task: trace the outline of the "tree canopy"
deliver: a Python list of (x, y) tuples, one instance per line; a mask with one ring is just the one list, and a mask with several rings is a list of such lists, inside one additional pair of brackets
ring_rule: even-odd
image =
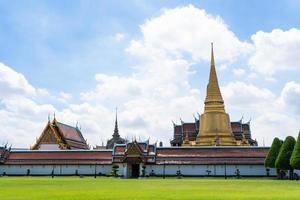
[(282, 145), (280, 149), (280, 151), (275, 162), (275, 166), (277, 169), (286, 170), (292, 169), (291, 165), (290, 164), (290, 160), (294, 147), (295, 143), (296, 143), (295, 139), (291, 136), (287, 136)]
[(275, 162), (280, 150), (281, 146), (283, 142), (283, 141), (276, 137), (275, 137), (273, 141), (270, 149), (266, 157), (265, 161), (265, 165), (266, 167), (275, 168)]
[(299, 132), (296, 144), (295, 143), (294, 149), (292, 153), (292, 155), (290, 161), (290, 165), (295, 169), (300, 169), (300, 132)]

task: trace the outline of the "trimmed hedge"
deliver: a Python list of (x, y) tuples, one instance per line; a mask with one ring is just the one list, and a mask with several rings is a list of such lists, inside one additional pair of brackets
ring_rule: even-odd
[(290, 164), (290, 160), (294, 147), (295, 143), (296, 143), (295, 139), (291, 136), (287, 136), (282, 145), (280, 149), (280, 151), (277, 158), (275, 162), (275, 166), (277, 169), (284, 170), (288, 170), (292, 169), (292, 166)]
[(294, 149), (292, 153), (292, 155), (290, 161), (290, 165), (295, 169), (300, 169), (300, 132), (299, 132), (296, 144), (295, 143)]
[(265, 167), (275, 168), (275, 162), (280, 150), (281, 146), (283, 142), (283, 141), (276, 137), (275, 137), (273, 141), (270, 149), (266, 157), (265, 162)]

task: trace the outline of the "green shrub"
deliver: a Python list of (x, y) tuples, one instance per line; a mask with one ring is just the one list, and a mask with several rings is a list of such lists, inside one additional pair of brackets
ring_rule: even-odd
[(294, 147), (295, 143), (295, 139), (291, 136), (287, 136), (280, 149), (280, 151), (277, 158), (275, 162), (275, 166), (277, 169), (284, 170), (288, 170), (292, 169), (291, 165), (290, 164), (290, 160)]
[(266, 167), (275, 168), (275, 162), (280, 150), (281, 144), (282, 146), (283, 141), (276, 137), (275, 137), (273, 141), (270, 149), (266, 157), (265, 161), (265, 165)]
[(112, 166), (112, 173), (111, 171), (112, 176), (117, 177), (119, 176), (118, 172), (119, 170), (119, 166), (115, 164)]
[(295, 169), (300, 169), (300, 131), (298, 135), (297, 141), (294, 147), (290, 161), (290, 165)]

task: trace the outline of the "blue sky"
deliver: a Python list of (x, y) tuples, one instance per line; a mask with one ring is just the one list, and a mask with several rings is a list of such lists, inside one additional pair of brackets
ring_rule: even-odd
[[(1, 1), (0, 7), (1, 27), (1, 46), (0, 57), (1, 61), (11, 66), (17, 71), (23, 73), (32, 84), (47, 88), (56, 91), (65, 90), (71, 92), (93, 86), (92, 78), (95, 73), (100, 72), (115, 74), (126, 73), (130, 70), (131, 60), (125, 56), (123, 51), (126, 46), (126, 41), (120, 44), (113, 41), (112, 36), (119, 32), (128, 34), (129, 38), (140, 37), (139, 25), (147, 19), (160, 14), (162, 8), (171, 8), (191, 4), (205, 9), (208, 13), (221, 16), (233, 32), (242, 40), (248, 40), (258, 30), (270, 31), (276, 28), (288, 29), (300, 26), (298, 11), (300, 5), (295, 1), (250, 1), (131, 1), (20, 1), (16, 4), (9, 1)], [(81, 59), (89, 59), (89, 55), (91, 60), (88, 66), (83, 66)], [(100, 43), (98, 47), (94, 44), (85, 45), (96, 40)], [(47, 79), (55, 75), (56, 82)], [(61, 84), (66, 78), (70, 81), (66, 84)]]
[[(288, 134), (296, 135), (299, 129), (297, 122), (300, 112), (299, 106), (296, 102), (300, 96), (299, 76), (300, 62), (297, 54), (300, 50), (299, 34), (300, 20), (299, 14), (300, 4), (297, 0), (282, 1), (122, 1), (0, 1), (0, 63), (4, 65), (0, 79), (0, 90), (3, 94), (0, 98), (1, 116), (6, 118), (4, 130), (0, 131), (3, 141), (22, 146), (29, 146), (39, 134), (43, 127), (48, 114), (55, 112), (62, 121), (74, 124), (78, 119), (83, 125), (83, 132), (93, 146), (109, 138), (113, 129), (114, 106), (119, 106), (121, 134), (129, 138), (138, 135), (143, 138), (153, 138), (153, 142), (160, 139), (167, 143), (172, 134), (171, 120), (177, 121), (181, 117), (187, 120), (192, 120), (192, 115), (202, 110), (209, 67), (209, 44), (212, 40), (215, 44), (217, 67), (223, 94), (232, 120), (238, 120), (243, 114), (246, 119), (253, 118), (253, 136), (262, 142), (263, 138), (269, 143), (274, 135), (284, 137)], [(277, 130), (276, 126), (282, 127), (276, 135), (270, 133)], [(162, 90), (156, 97), (153, 88)], [(18, 136), (27, 137), (25, 141), (18, 141)], [(20, 127), (13, 125), (15, 121), (20, 122)], [(287, 119), (291, 122), (283, 126)], [(146, 117), (148, 112), (153, 118)], [(260, 107), (266, 109), (263, 113)]]

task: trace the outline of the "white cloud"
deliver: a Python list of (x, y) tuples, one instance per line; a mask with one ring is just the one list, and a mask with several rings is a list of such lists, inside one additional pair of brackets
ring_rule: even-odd
[(268, 89), (259, 87), (250, 83), (240, 82), (231, 82), (221, 88), (222, 90), (227, 111), (233, 119), (237, 119), (243, 115), (247, 119), (252, 118), (252, 125), (251, 125), (253, 137), (258, 139), (260, 145), (262, 145), (262, 141), (265, 140), (266, 144), (270, 145), (274, 137), (279, 137), (284, 138), (288, 135), (296, 135), (300, 127), (299, 127), (298, 123), (300, 119), (299, 111), (300, 111), (298, 103), (300, 99), (300, 84), (293, 82), (288, 82), (282, 90), (281, 94), (277, 95), (272, 92)]
[(19, 94), (30, 95), (34, 95), (36, 92), (34, 87), (27, 81), (23, 75), (15, 71), (11, 68), (7, 66), (0, 62), (0, 98), (1, 98), (12, 95)]
[(62, 98), (66, 100), (68, 100), (72, 98), (72, 94), (64, 92), (61, 92), (59, 93), (61, 97)]
[(245, 74), (245, 69), (240, 68), (237, 68), (233, 69), (233, 71), (234, 75), (239, 76), (241, 76)]
[(117, 33), (114, 35), (114, 39), (119, 42), (123, 40), (124, 40), (125, 36), (125, 34), (123, 33)]
[(12, 98), (6, 98), (1, 101), (5, 106), (5, 107), (7, 110), (21, 115), (22, 114), (26, 116), (33, 116), (37, 115), (39, 116), (43, 115), (46, 116), (50, 113), (54, 112), (56, 110), (55, 109), (52, 105), (48, 104), (38, 104), (32, 100), (28, 98), (21, 96), (15, 96)]
[(287, 82), (282, 90), (281, 95), (279, 100), (287, 111), (293, 113), (300, 115), (300, 84), (293, 81), (289, 82)]
[(81, 93), (81, 98), (85, 101), (92, 101), (97, 100), (95, 101), (104, 100), (112, 100), (117, 99), (121, 97), (123, 98), (127, 97), (128, 98), (133, 97), (140, 94), (141, 92), (141, 87), (140, 82), (136, 79), (132, 77), (125, 77), (111, 76), (103, 74), (96, 74), (95, 78), (98, 82), (97, 86), (94, 90), (87, 92), (85, 92)]
[(161, 15), (150, 19), (140, 26), (143, 37), (141, 40), (132, 40), (127, 52), (144, 57), (148, 54), (157, 55), (167, 54), (172, 56), (179, 57), (186, 53), (190, 54), (193, 60), (200, 61), (202, 60), (207, 61), (211, 58), (209, 56), (210, 43), (214, 42), (216, 47), (215, 51), (219, 61), (230, 61), (243, 54), (248, 53), (251, 49), (251, 45), (238, 39), (219, 16), (213, 16), (206, 13), (205, 10), (199, 9), (191, 5), (184, 7), (179, 7), (172, 9), (165, 9)]
[(221, 64), (220, 67), (217, 68), (221, 71), (227, 70), (226, 69), (229, 67), (225, 64)]
[(300, 70), (300, 61), (299, 57), (300, 53), (300, 30), (293, 28), (286, 31), (279, 29), (274, 29), (271, 33), (259, 31), (251, 37), (254, 47), (253, 55), (250, 57), (249, 62), (252, 70), (263, 75), (272, 76), (275, 72), (294, 70)]
[(58, 101), (62, 103), (68, 103), (68, 100), (69, 102), (72, 98), (72, 94), (64, 92), (60, 92), (58, 97), (57, 98)]
[(250, 83), (240, 82), (241, 81), (237, 81), (235, 82), (231, 82), (226, 85), (223, 87), (221, 87), (226, 104), (233, 108), (237, 108), (241, 111), (245, 112), (246, 111), (250, 112), (253, 111), (259, 111), (263, 113), (264, 112), (264, 108), (269, 104), (274, 101), (275, 97), (275, 95), (269, 90), (265, 88), (260, 88)]

